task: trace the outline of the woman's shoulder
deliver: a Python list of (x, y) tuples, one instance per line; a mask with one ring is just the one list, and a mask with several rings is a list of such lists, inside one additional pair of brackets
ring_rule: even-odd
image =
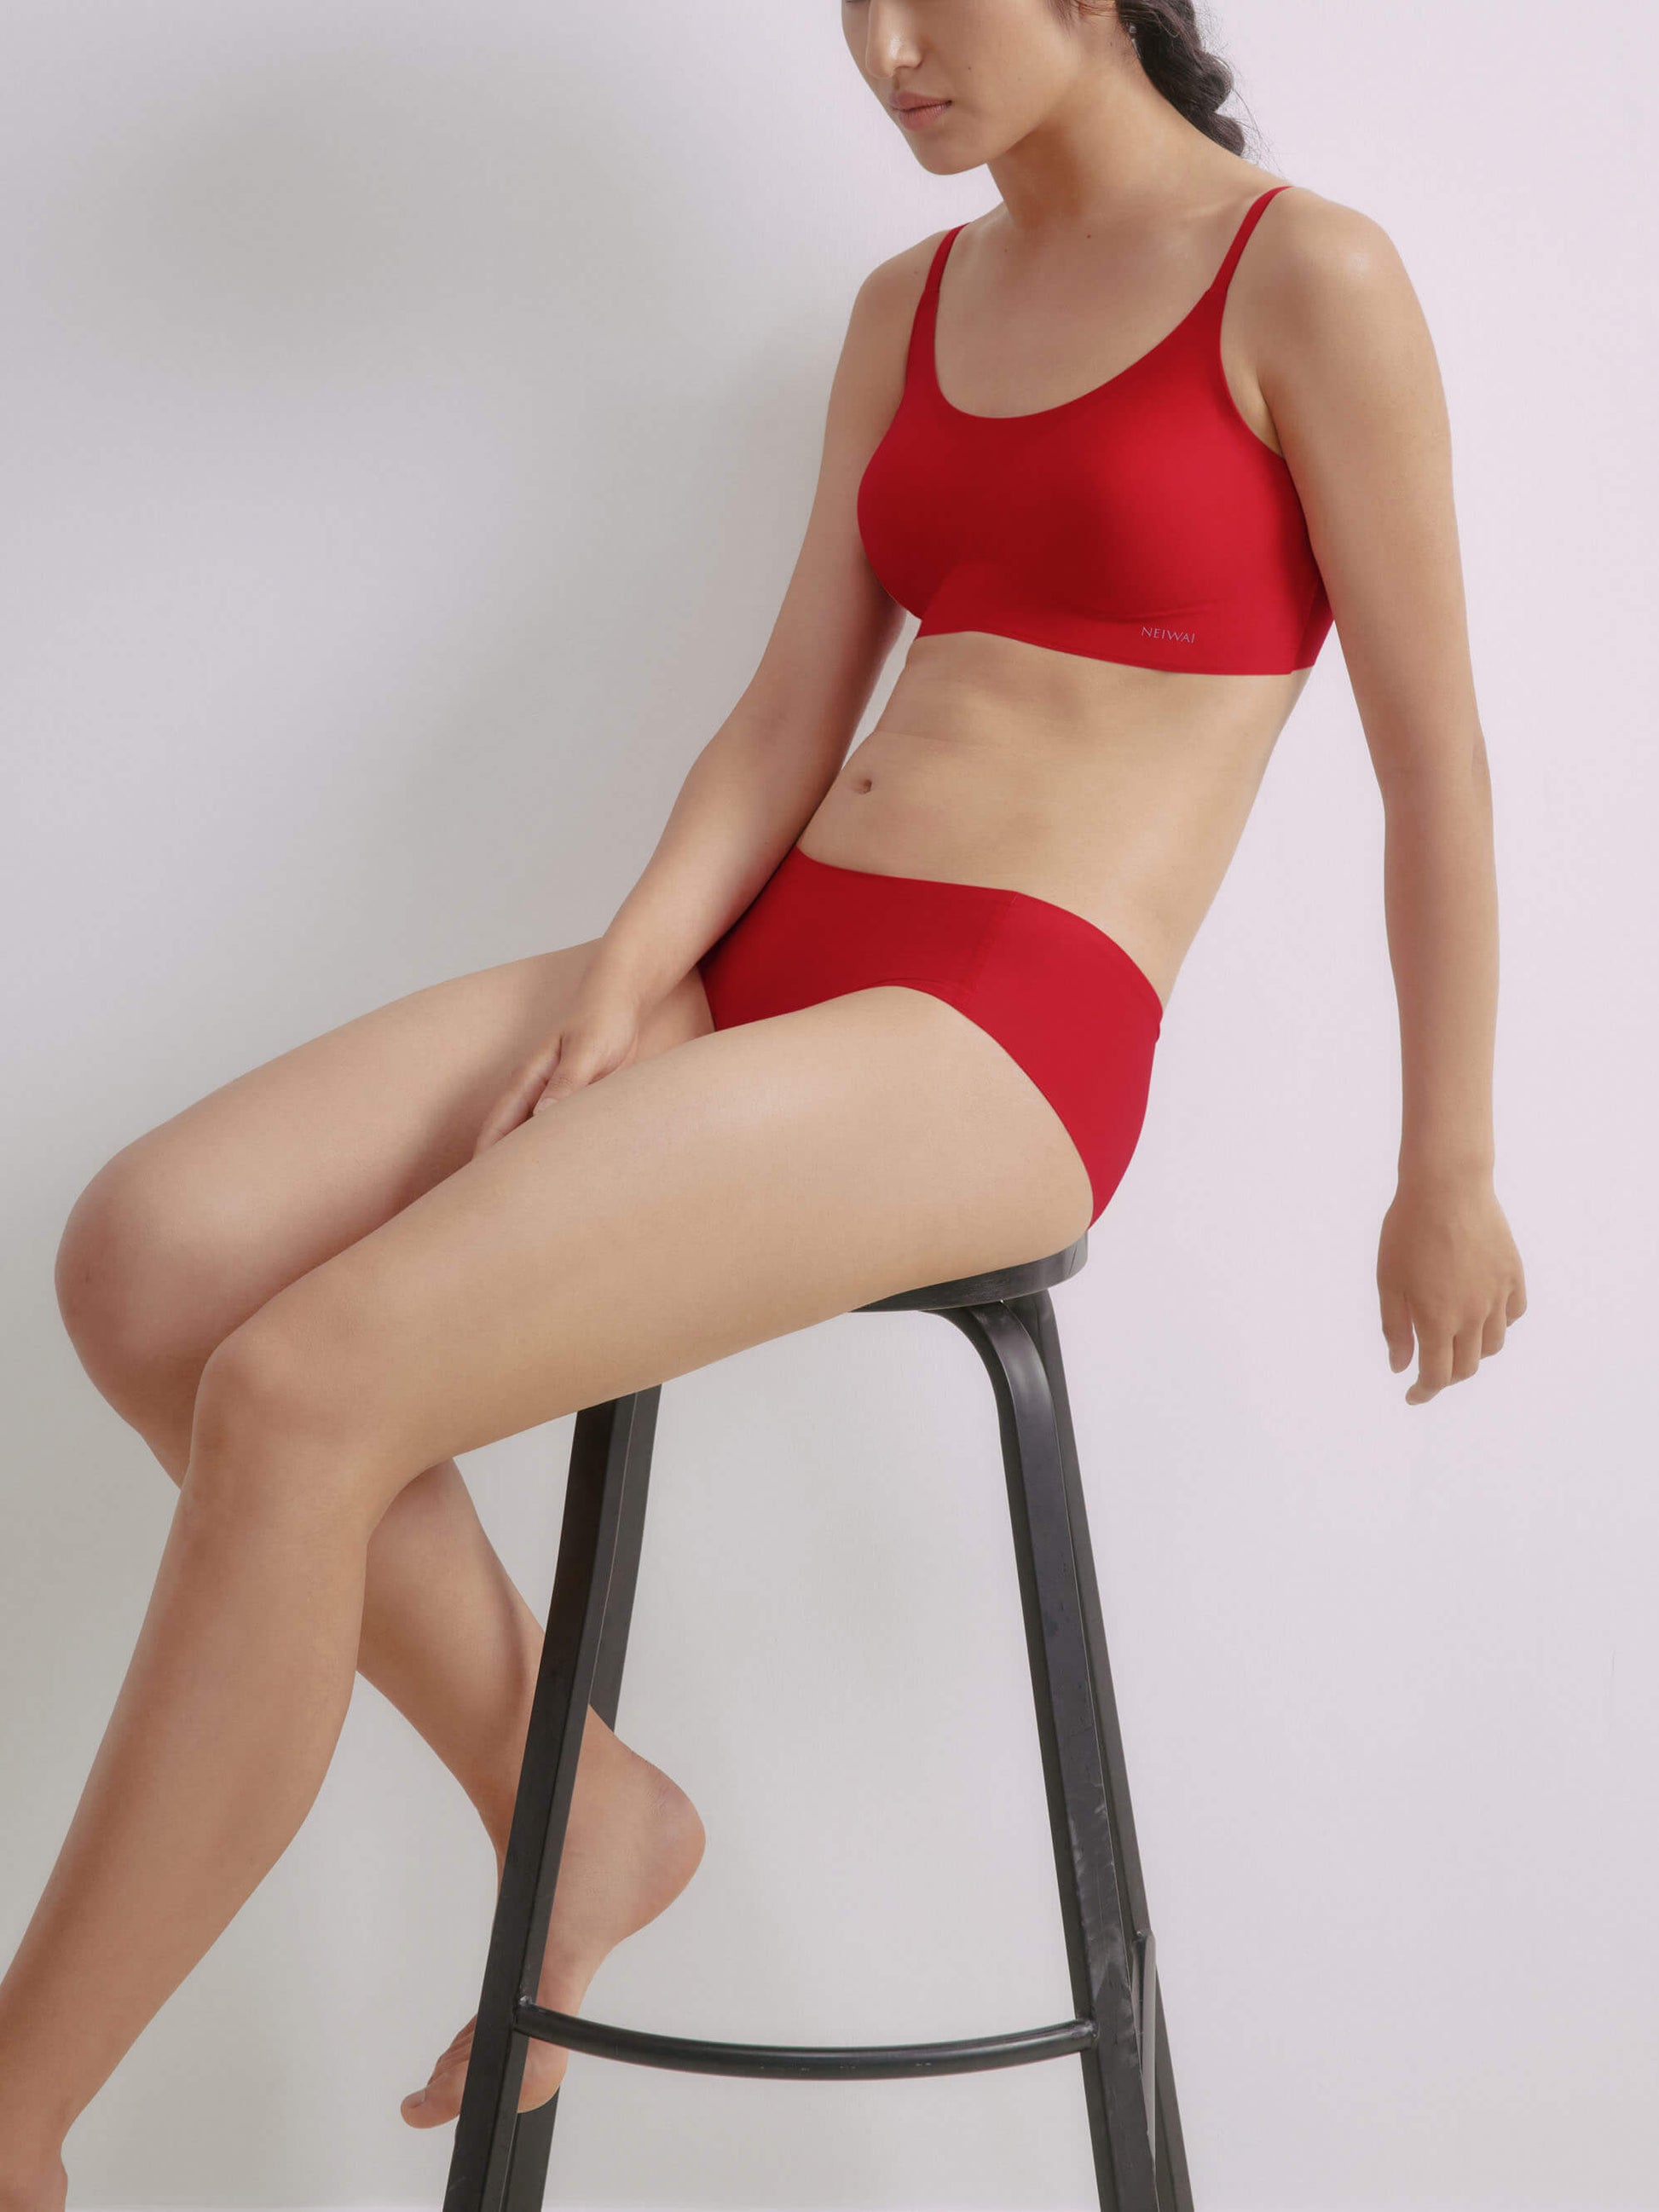
[(1357, 422), (1419, 420), (1440, 406), (1436, 359), (1421, 303), (1395, 241), (1376, 217), (1301, 185), (1291, 185), (1267, 202), (1233, 282), (1240, 338), (1283, 437), (1292, 421), (1298, 425), (1305, 468), (1317, 465), (1308, 456), (1310, 423), (1341, 424), (1346, 434)]
[(1295, 182), (1267, 178), (1263, 191), (1284, 182), (1285, 189), (1275, 190), (1252, 235), (1248, 281), (1249, 290), (1273, 312), (1288, 313), (1340, 308), (1345, 301), (1356, 304), (1389, 290), (1404, 273), (1397, 246), (1383, 226), (1372, 216)]
[(859, 297), (878, 311), (915, 306), (939, 247), (950, 231), (960, 226), (949, 225), (934, 231), (878, 263), (861, 281)]
[(945, 226), (890, 256), (870, 270), (859, 285), (851, 312), (850, 326), (860, 343), (869, 345), (877, 359), (886, 359), (896, 351), (902, 357), (933, 258), (942, 240), (954, 226)]

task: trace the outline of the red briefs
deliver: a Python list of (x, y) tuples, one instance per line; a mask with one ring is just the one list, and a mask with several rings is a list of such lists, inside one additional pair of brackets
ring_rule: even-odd
[(1142, 1126), (1163, 1007), (1151, 981), (1113, 938), (1069, 909), (1018, 890), (850, 869), (817, 860), (793, 847), (750, 904), (697, 963), (717, 1030), (788, 1012), (884, 983), (910, 986), (952, 1004), (999, 1042), (1048, 1098), (1072, 1139), (1091, 1179), (1097, 1221), (1129, 1164)]

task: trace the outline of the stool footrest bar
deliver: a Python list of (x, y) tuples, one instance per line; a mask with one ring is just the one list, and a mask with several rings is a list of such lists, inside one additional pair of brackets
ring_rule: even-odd
[(1012, 2033), (951, 2041), (882, 2046), (791, 2046), (710, 2041), (635, 2030), (565, 2014), (521, 1999), (514, 2009), (514, 2026), (520, 2033), (570, 2050), (659, 2068), (756, 2078), (846, 2079), (899, 2078), (988, 2069), (1075, 2054), (1097, 2045), (1098, 2030), (1091, 2021), (1073, 2020)]

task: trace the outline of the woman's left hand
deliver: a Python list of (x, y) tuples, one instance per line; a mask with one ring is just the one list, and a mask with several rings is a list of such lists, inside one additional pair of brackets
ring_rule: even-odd
[(1397, 1373), (1410, 1365), (1414, 1332), (1419, 1369), (1405, 1397), (1407, 1404), (1425, 1404), (1449, 1382), (1474, 1376), (1480, 1359), (1502, 1349), (1507, 1326), (1525, 1312), (1527, 1301), (1522, 1261), (1489, 1176), (1478, 1173), (1460, 1177), (1401, 1177), (1382, 1225), (1376, 1267), (1382, 1321), (1391, 1369)]

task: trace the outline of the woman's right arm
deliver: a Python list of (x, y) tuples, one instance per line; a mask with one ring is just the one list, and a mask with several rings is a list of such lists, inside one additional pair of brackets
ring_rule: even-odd
[(632, 1059), (642, 1016), (673, 987), (753, 899), (820, 803), (836, 774), (904, 619), (873, 574), (858, 532), (854, 502), (862, 471), (891, 419), (901, 395), (908, 326), (933, 241), (927, 240), (881, 264), (860, 286), (832, 383), (817, 486), (799, 553), (760, 663), (738, 702), (693, 762), (649, 861), (601, 939), (565, 1024), (518, 1073), (479, 1135), (479, 1152), (529, 1115)]

